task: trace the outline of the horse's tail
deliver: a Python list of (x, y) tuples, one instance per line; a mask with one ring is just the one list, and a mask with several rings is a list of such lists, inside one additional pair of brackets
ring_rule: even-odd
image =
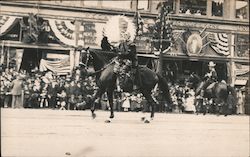
[(165, 78), (164, 78), (159, 74), (157, 74), (157, 75), (159, 79), (159, 83), (158, 81), (159, 86), (158, 86), (163, 93), (166, 98), (167, 103), (172, 104), (172, 101), (171, 96), (169, 91), (170, 89), (167, 82)]
[(231, 91), (231, 93), (235, 100), (237, 100), (237, 95), (236, 91), (232, 86), (228, 85), (227, 84), (227, 88), (230, 93)]

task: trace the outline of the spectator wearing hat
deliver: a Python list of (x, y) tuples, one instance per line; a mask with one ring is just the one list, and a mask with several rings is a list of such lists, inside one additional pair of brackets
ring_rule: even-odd
[(23, 82), (20, 76), (16, 76), (18, 77), (12, 82), (12, 86), (13, 86), (11, 91), (12, 97), (12, 108), (23, 108), (23, 106), (21, 98), (23, 87)]
[(69, 110), (76, 109), (77, 99), (76, 100), (75, 95), (70, 95), (70, 97), (68, 101), (68, 104), (67, 109)]
[(49, 84), (48, 89), (48, 97), (49, 107), (55, 109), (57, 102), (57, 87), (58, 89), (57, 84), (57, 83), (54, 79), (52, 82), (52, 83)]
[(68, 91), (69, 97), (71, 97), (71, 95), (76, 95), (76, 88), (77, 88), (74, 80), (73, 79), (70, 83)]

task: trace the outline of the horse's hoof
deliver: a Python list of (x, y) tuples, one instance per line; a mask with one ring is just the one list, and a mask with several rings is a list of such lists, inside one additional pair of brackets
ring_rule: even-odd
[(150, 123), (150, 121), (149, 120), (145, 120), (144, 123)]
[(141, 121), (144, 121), (145, 119), (145, 117), (141, 117)]
[(153, 118), (152, 116), (151, 121), (155, 119)]
[(107, 119), (109, 120), (105, 120), (105, 123), (111, 123), (111, 120)]
[(114, 118), (114, 115), (110, 115), (110, 118)]
[(95, 119), (96, 118), (96, 114), (94, 113), (92, 113), (92, 118)]

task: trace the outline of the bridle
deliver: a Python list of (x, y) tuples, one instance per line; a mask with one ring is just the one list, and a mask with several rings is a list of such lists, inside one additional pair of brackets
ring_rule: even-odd
[[(85, 51), (86, 51), (86, 56), (87, 54), (85, 63), (83, 63), (85, 66), (86, 71), (88, 68), (88, 64), (90, 59), (93, 59), (93, 56), (91, 54), (89, 50), (91, 48), (87, 47)], [(100, 69), (91, 74), (92, 75), (94, 75), (101, 72), (106, 69), (109, 65), (113, 64), (117, 59), (119, 57), (114, 57), (110, 62)]]

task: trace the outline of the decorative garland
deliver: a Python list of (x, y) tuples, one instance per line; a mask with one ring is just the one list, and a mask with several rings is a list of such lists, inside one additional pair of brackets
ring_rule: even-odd
[(15, 21), (17, 18), (18, 17), (10, 16), (0, 16), (0, 35), (2, 35), (8, 31), (15, 22)]

